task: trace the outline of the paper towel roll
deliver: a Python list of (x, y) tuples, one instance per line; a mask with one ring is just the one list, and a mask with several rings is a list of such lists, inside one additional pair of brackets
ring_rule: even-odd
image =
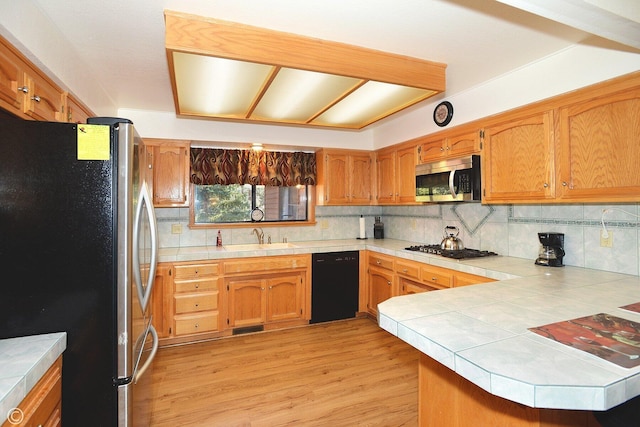
[(359, 238), (361, 239), (365, 239), (366, 235), (365, 230), (365, 220), (363, 216), (361, 214), (361, 216), (359, 219)]

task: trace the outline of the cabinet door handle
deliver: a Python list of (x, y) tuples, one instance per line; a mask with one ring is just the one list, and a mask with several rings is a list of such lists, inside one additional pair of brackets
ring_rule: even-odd
[(199, 284), (196, 284), (194, 285), (197, 290), (199, 288)]
[(432, 279), (432, 281), (437, 282), (437, 277), (432, 277), (431, 281)]
[(199, 307), (199, 303), (195, 303), (195, 306), (196, 308)]
[(199, 326), (199, 325), (197, 322), (194, 327), (197, 329)]
[(567, 186), (568, 185), (567, 182), (562, 182), (562, 186)]
[(544, 183), (543, 186), (544, 188), (548, 188), (549, 187), (548, 183)]
[(32, 95), (31, 99), (34, 100), (34, 101), (39, 103), (41, 101), (41, 97), (37, 95), (33, 96)]
[(380, 260), (376, 260), (376, 264), (380, 265), (381, 263), (381, 261)]
[(404, 273), (407, 273), (407, 269), (406, 268), (402, 270)]
[(17, 91), (19, 91), (25, 93), (25, 94), (29, 92), (29, 90), (27, 86), (23, 86), (18, 88), (17, 87)]
[(389, 286), (391, 285), (391, 281), (389, 281), (387, 282)]

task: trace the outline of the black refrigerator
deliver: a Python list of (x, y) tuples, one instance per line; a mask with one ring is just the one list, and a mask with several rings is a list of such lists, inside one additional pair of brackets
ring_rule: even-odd
[(127, 426), (148, 424), (149, 369), (157, 348), (157, 335), (151, 324), (150, 303), (157, 255), (157, 229), (154, 211), (141, 168), (144, 147), (130, 120), (115, 118), (91, 118), (84, 124), (25, 121), (20, 119), (0, 117), (0, 269), (5, 279), (0, 282), (0, 339), (58, 332), (67, 332), (67, 347), (63, 354), (62, 385), (62, 425), (67, 426)]

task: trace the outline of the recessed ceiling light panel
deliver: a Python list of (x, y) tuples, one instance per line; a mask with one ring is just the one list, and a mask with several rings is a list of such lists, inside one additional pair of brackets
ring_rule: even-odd
[(385, 83), (371, 81), (365, 84), (321, 115), (313, 123), (324, 125), (351, 127), (363, 127), (388, 115), (414, 104), (435, 94), (435, 92), (427, 90)]
[(244, 118), (261, 88), (265, 83), (273, 68), (273, 66), (178, 52), (173, 52), (173, 58), (177, 91), (178, 104), (182, 113), (187, 114), (193, 113), (216, 116), (230, 116)]
[(253, 114), (254, 118), (304, 123), (324, 110), (326, 106), (341, 97), (359, 84), (361, 80), (352, 78), (316, 72), (283, 68), (279, 72), (260, 101)]

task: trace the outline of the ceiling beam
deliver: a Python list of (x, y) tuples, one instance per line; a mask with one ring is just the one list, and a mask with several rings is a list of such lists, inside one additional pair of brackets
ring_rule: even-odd
[(640, 50), (640, 2), (636, 0), (497, 0), (500, 2), (586, 32), (635, 48)]

